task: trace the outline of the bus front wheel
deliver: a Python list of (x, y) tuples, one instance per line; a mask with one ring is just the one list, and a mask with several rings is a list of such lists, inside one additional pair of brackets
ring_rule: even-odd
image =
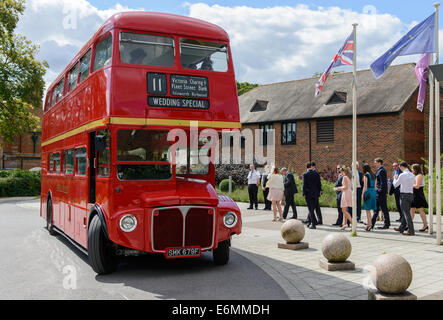
[(55, 230), (54, 231), (53, 218), (53, 210), (52, 201), (50, 197), (47, 202), (47, 206), (46, 223), (46, 227), (50, 235), (55, 235), (57, 234)]
[(219, 243), (217, 248), (213, 250), (213, 260), (216, 265), (224, 265), (228, 263), (229, 259), (230, 247), (229, 240), (226, 240)]
[(98, 274), (109, 274), (113, 272), (117, 269), (118, 263), (118, 259), (115, 253), (115, 251), (110, 240), (108, 240), (103, 230), (102, 223), (97, 214), (92, 219), (92, 220), (88, 228), (87, 244), (88, 250), (88, 255), (90, 264), (94, 271)]

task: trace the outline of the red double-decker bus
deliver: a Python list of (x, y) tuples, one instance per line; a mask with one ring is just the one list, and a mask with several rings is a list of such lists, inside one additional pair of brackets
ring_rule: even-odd
[(88, 255), (91, 266), (99, 275), (116, 271), (119, 255), (146, 253), (164, 254), (168, 258), (195, 257), (212, 250), (215, 264), (225, 264), (229, 261), (230, 237), (241, 232), (241, 216), (239, 208), (230, 198), (217, 194), (214, 187), (215, 169), (213, 164), (202, 163), (198, 158), (198, 149), (206, 144), (208, 139), (199, 139), (197, 149), (188, 147), (177, 150), (170, 147), (175, 143), (168, 138), (168, 133), (177, 128), (185, 131), (190, 146), (192, 133), (191, 124), (198, 124), (198, 130), (211, 129), (240, 129), (236, 86), (228, 34), (218, 26), (192, 18), (168, 14), (140, 12), (114, 14), (91, 38), (49, 88), (45, 101), (42, 130), (42, 171), (41, 216), (46, 219), (47, 228), (51, 234), (61, 233)]

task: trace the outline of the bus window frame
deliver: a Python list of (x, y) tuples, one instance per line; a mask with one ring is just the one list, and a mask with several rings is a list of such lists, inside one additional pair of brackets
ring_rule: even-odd
[[(113, 58), (118, 65), (127, 67), (136, 68), (147, 68), (151, 69), (172, 70), (176, 70), (179, 66), (177, 58), (179, 55), (179, 50), (177, 46), (177, 42), (178, 36), (174, 34), (167, 34), (159, 32), (140, 30), (131, 29), (125, 28), (119, 28), (115, 30), (114, 38), (115, 36), (114, 46), (115, 54)], [(123, 62), (121, 58), (120, 51), (120, 33), (133, 33), (171, 38), (173, 39), (173, 54), (174, 52), (173, 65), (171, 66), (157, 66), (138, 64), (131, 64)]]
[[(84, 178), (88, 176), (89, 161), (88, 154), (88, 147), (85, 143), (84, 145), (80, 145), (73, 147), (74, 153), (74, 177)], [(84, 148), (86, 149), (86, 170), (84, 175), (78, 174), (78, 168), (77, 164), (76, 151), (79, 149), (81, 149)]]
[[(80, 71), (79, 73), (80, 67), (80, 62), (81, 61), (77, 60), (76, 61), (68, 71), (67, 70), (66, 77), (67, 78), (66, 85), (66, 96), (72, 92), (78, 87), (79, 83), (79, 78)], [(77, 66), (78, 64), (77, 80), (76, 78), (75, 86), (72, 90), (71, 88), (71, 84), (69, 81), (69, 76), (72, 70), (74, 70)]]
[[(120, 130), (141, 130), (162, 131), (166, 131), (168, 132), (171, 128), (167, 126), (157, 126), (149, 128), (142, 126), (119, 125), (111, 130), (111, 138), (115, 135), (115, 139), (111, 139), (111, 176), (116, 178), (118, 182), (122, 183), (147, 182), (155, 182), (170, 183), (175, 181), (176, 177), (176, 166), (173, 162), (157, 161), (117, 161), (117, 132)], [(171, 176), (169, 179), (157, 180), (121, 180), (118, 176), (118, 165), (164, 165), (169, 163), (171, 170)], [(115, 175), (112, 175), (112, 170), (115, 170)], [(175, 144), (171, 141), (171, 145)]]
[[(76, 148), (73, 147), (69, 148), (63, 149), (62, 153), (63, 157), (63, 167), (62, 174), (65, 176), (69, 177), (73, 177), (75, 174), (75, 149)], [(67, 151), (72, 151), (73, 153), (73, 173), (70, 174), (66, 173), (65, 160), (65, 153), (69, 152)]]
[[(188, 36), (179, 35), (181, 36), (177, 36), (178, 48), (178, 59), (180, 71), (181, 70), (200, 73), (205, 72), (221, 74), (230, 74), (233, 69), (231, 54), (230, 42), (226, 41), (212, 39), (208, 39)], [(214, 43), (218, 43), (226, 45), (227, 71), (202, 70), (194, 69), (187, 68), (182, 65), (181, 56), (181, 40), (192, 40), (210, 42)]]
[[(93, 44), (90, 48), (92, 51), (91, 56), (90, 71), (89, 75), (85, 80), (90, 76), (101, 70), (103, 70), (107, 68), (112, 66), (113, 64), (115, 53), (115, 37), (113, 32), (109, 31), (97, 38)], [(111, 44), (112, 42), (111, 49), (112, 47), (111, 54), (111, 59), (109, 63), (96, 70), (94, 70), (96, 51), (97, 45), (104, 40), (108, 38), (109, 37), (113, 38), (112, 39)]]

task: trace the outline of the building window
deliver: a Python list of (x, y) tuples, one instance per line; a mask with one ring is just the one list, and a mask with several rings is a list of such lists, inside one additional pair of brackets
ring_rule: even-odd
[(93, 71), (99, 70), (101, 68), (107, 65), (111, 62), (112, 54), (112, 36), (110, 36), (105, 39), (99, 42), (96, 47), (95, 51), (94, 66)]
[(262, 112), (267, 110), (267, 107), (269, 102), (268, 101), (264, 101), (258, 100), (256, 102), (250, 111), (251, 112)]
[(281, 132), (282, 130), (281, 136), (282, 134), (282, 145), (295, 145), (296, 143), (296, 125), (295, 121), (290, 123), (282, 123)]
[(260, 145), (262, 146), (273, 145), (274, 143), (274, 129), (273, 124), (263, 124), (265, 125), (260, 125), (261, 134), (260, 135)]
[(77, 175), (84, 176), (86, 175), (87, 165), (87, 156), (86, 149), (84, 146), (83, 148), (79, 148), (75, 150), (76, 168), (75, 166), (76, 174)]
[(334, 142), (334, 120), (318, 120), (317, 123), (317, 143), (321, 143)]
[(326, 103), (325, 105), (332, 105), (341, 104), (345, 104), (347, 100), (347, 94), (348, 93), (344, 92), (335, 91), (333, 94)]

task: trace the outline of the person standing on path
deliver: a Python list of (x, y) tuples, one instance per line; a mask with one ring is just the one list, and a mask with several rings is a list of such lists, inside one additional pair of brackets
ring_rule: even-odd
[(283, 218), (286, 219), (289, 211), (290, 206), (292, 209), (293, 215), (291, 219), (297, 219), (297, 211), (296, 206), (294, 200), (294, 195), (298, 192), (294, 177), (294, 175), (290, 172), (289, 172), (287, 168), (282, 168), (281, 171), (282, 176), (283, 174), (284, 180), (284, 194), (286, 203), (284, 209), (283, 214)]
[(265, 170), (261, 178), (262, 189), (264, 198), (265, 205), (264, 209), (265, 211), (269, 211), (272, 210), (271, 205), (272, 207), (272, 202), (267, 199), (269, 192), (269, 188), (266, 188), (268, 177), (271, 173), (271, 169), (269, 165), (265, 165)]
[(278, 168), (274, 168), (272, 174), (269, 174), (266, 188), (270, 189), (268, 195), (268, 200), (272, 202), (272, 206), (274, 218), (273, 221), (274, 223), (277, 219), (277, 209), (279, 213), (279, 221), (283, 223), (283, 218), (282, 209), (280, 204), (283, 198), (284, 187), (283, 180), (283, 176), (279, 172)]
[(316, 226), (318, 223), (314, 213), (315, 207), (321, 192), (321, 181), (320, 177), (311, 167), (310, 161), (307, 165), (307, 172), (304, 173), (303, 178), (303, 195), (306, 200), (309, 212), (308, 219), (308, 227), (311, 229), (316, 229)]
[[(401, 219), (403, 214), (401, 209), (400, 200), (400, 187), (396, 188), (392, 185), (389, 192), (390, 195), (394, 195), (397, 209), (399, 213), (400, 217), (397, 221), (397, 222), (401, 222)], [(394, 162), (392, 166), (393, 167), (392, 180), (393, 181), (395, 176), (397, 175), (398, 176), (402, 173), (397, 162)]]
[(259, 171), (255, 170), (255, 166), (251, 163), (247, 179), (248, 179), (248, 190), (250, 203), (249, 210), (253, 209), (254, 204), (255, 205), (255, 209), (258, 210), (258, 188), (260, 181), (260, 176)]
[(378, 227), (378, 229), (390, 229), (390, 218), (388, 209), (387, 204), (387, 193), (388, 189), (387, 182), (387, 174), (386, 170), (383, 165), (383, 159), (377, 157), (374, 161), (375, 166), (377, 167), (376, 178), (376, 188), (377, 210), (372, 219), (372, 225), (375, 226), (375, 225), (380, 207), (384, 216), (384, 224), (382, 227)]
[[(318, 200), (315, 208), (315, 212), (317, 217), (318, 223), (317, 225), (322, 225), (323, 223), (322, 215), (321, 210), (321, 208), (319, 202), (319, 198), (316, 200)], [(316, 173), (320, 176), (316, 168), (316, 164), (315, 162), (311, 162), (311, 167), (314, 171)], [(320, 195), (321, 197), (322, 191), (322, 190), (321, 190)]]
[(348, 221), (352, 223), (352, 218), (349, 212), (348, 213), (349, 208), (352, 208), (352, 185), (351, 181), (352, 177), (350, 169), (345, 166), (341, 167), (341, 172), (343, 176), (343, 180), (342, 182), (343, 186), (336, 189), (342, 191), (341, 202), (341, 207), (343, 214), (343, 222), (341, 230), (345, 230), (348, 226)]
[[(395, 228), (394, 230), (399, 232), (404, 235), (411, 236), (415, 235), (414, 227), (411, 215), (411, 205), (414, 199), (413, 191), (415, 182), (415, 176), (409, 170), (408, 165), (405, 161), (400, 164), (400, 168), (402, 172), (399, 176), (394, 176), (393, 186), (397, 187), (400, 186), (400, 203), (403, 214), (401, 223), (399, 228)], [(408, 230), (409, 231), (405, 232), (407, 226)]]
[(375, 181), (375, 177), (369, 164), (364, 164), (363, 169), (364, 176), (363, 177), (363, 189), (364, 209), (366, 210), (366, 214), (367, 222), (366, 231), (371, 231), (373, 228), (371, 214), (371, 209), (375, 213), (377, 209), (376, 198)]
[(418, 231), (422, 232), (426, 232), (428, 229), (428, 225), (425, 212), (424, 213), (424, 208), (428, 208), (428, 204), (424, 192), (425, 181), (419, 164), (414, 164), (412, 167), (412, 172), (415, 176), (415, 182), (413, 191), (414, 197), (413, 201), (411, 205), (411, 218), (413, 222), (415, 215), (416, 208), (418, 209), (421, 219), (423, 223), (423, 228)]
[(336, 222), (331, 226), (340, 226), (341, 228), (343, 221), (343, 213), (341, 207), (341, 200), (342, 192), (337, 189), (342, 186), (343, 175), (341, 173), (341, 165), (337, 165), (336, 172), (337, 170), (338, 178), (335, 186), (336, 194), (336, 199), (338, 215)]

